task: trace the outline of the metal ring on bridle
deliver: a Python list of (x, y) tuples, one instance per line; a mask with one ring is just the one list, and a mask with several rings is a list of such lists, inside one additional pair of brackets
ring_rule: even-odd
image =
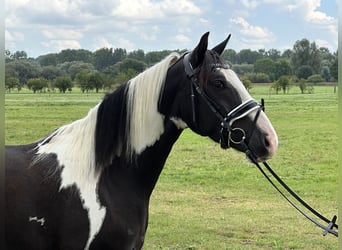
[[(228, 138), (228, 142), (231, 142), (235, 144), (241, 144), (246, 138), (246, 134), (244, 130), (240, 128), (232, 128), (229, 132)], [(234, 132), (240, 133), (241, 134), (237, 136), (234, 136)], [(239, 137), (240, 136), (240, 139)]]

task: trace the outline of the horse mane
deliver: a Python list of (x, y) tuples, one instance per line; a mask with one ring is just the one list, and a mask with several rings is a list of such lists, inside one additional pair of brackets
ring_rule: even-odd
[(164, 132), (164, 117), (158, 110), (158, 103), (161, 92), (162, 93), (165, 80), (168, 69), (179, 57), (178, 53), (173, 53), (160, 62), (141, 73), (123, 85), (116, 91), (107, 95), (99, 106), (95, 135), (95, 159), (97, 167), (106, 166), (110, 164), (115, 157), (122, 157), (127, 160), (132, 160), (134, 156), (140, 153), (147, 147), (153, 145), (155, 141), (159, 139), (160, 135)]
[[(111, 93), (106, 95), (102, 101), (90, 110), (84, 118), (63, 126), (59, 128), (38, 143), (36, 156), (31, 165), (37, 164), (42, 160), (47, 159), (47, 155), (52, 154), (56, 155), (60, 166), (65, 168), (71, 168), (73, 177), (68, 178), (79, 178), (78, 182), (84, 182), (86, 178), (97, 175), (99, 168), (108, 166), (116, 156), (126, 160), (130, 160), (136, 155), (140, 153), (147, 147), (153, 145), (164, 131), (164, 117), (158, 110), (158, 101), (163, 88), (168, 69), (173, 64), (179, 59), (178, 53), (172, 53), (160, 62), (149, 68), (124, 84), (120, 85), (116, 90)], [(72, 185), (72, 179), (68, 182)]]

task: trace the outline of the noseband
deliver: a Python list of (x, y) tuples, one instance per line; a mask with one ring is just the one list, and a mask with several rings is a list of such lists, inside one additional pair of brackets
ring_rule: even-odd
[[(231, 147), (231, 143), (245, 145), (246, 133), (242, 128), (232, 127), (233, 123), (238, 120), (241, 119), (249, 114), (254, 111), (257, 111), (256, 115), (254, 119), (252, 132), (250, 134), (252, 137), (260, 111), (264, 109), (263, 104), (259, 104), (256, 100), (252, 99), (243, 102), (237, 106), (229, 112), (222, 111), (222, 108), (204, 92), (200, 89), (199, 82), (198, 78), (199, 68), (193, 69), (189, 59), (191, 53), (189, 53), (184, 56), (183, 61), (185, 72), (187, 76), (191, 81), (191, 95), (192, 117), (193, 124), (198, 127), (196, 120), (195, 101), (194, 88), (199, 95), (202, 99), (208, 106), (213, 113), (217, 116), (221, 123), (220, 142), (221, 148), (226, 149)], [(231, 68), (228, 64), (217, 63), (213, 63), (211, 68)]]

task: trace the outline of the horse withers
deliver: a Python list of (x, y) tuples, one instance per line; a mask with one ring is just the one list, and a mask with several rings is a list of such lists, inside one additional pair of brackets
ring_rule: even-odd
[(7, 249), (142, 249), (148, 222), (149, 199), (173, 145), (184, 129), (189, 128), (199, 135), (209, 137), (223, 148), (231, 147), (244, 153), (248, 148), (258, 162), (270, 158), (275, 154), (278, 142), (276, 133), (261, 107), (249, 94), (237, 76), (221, 56), (230, 37), (212, 49), (207, 49), (209, 33), (205, 33), (192, 51), (183, 55), (172, 53), (163, 60), (122, 85), (109, 94), (82, 119), (60, 127), (44, 138), (32, 144), (6, 147), (6, 232), (5, 237)]

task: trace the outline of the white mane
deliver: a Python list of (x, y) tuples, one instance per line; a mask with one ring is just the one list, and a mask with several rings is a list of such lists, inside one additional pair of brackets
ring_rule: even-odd
[(132, 153), (139, 154), (147, 147), (153, 145), (164, 131), (164, 118), (162, 114), (158, 112), (158, 102), (160, 94), (162, 91), (168, 68), (180, 57), (177, 53), (173, 53), (159, 63), (140, 74), (129, 82), (127, 115), (128, 125), (127, 123), (129, 133), (128, 137), (129, 139), (127, 147)]

